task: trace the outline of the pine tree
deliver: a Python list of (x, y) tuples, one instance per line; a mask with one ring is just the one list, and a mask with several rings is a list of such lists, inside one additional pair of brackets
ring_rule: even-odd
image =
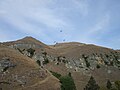
[(95, 79), (91, 76), (89, 81), (88, 82), (88, 83), (84, 89), (85, 90), (99, 90), (100, 88), (98, 85), (98, 83), (97, 85)]
[(112, 87), (112, 85), (109, 79), (107, 82), (107, 86), (106, 87), (110, 90)]
[(115, 87), (116, 86), (118, 90), (120, 90), (120, 81), (116, 81), (115, 83)]

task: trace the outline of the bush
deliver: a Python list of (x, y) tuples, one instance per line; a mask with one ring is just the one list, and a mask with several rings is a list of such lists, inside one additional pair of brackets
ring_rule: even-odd
[(57, 59), (58, 62), (62, 62), (61, 61), (60, 57), (62, 56), (58, 56)]
[(98, 70), (100, 67), (100, 65), (98, 63), (96, 67)]
[(53, 75), (57, 78), (59, 79), (61, 76), (62, 75), (55, 72), (51, 71), (50, 71), (52, 74)]
[(112, 87), (112, 85), (109, 79), (107, 82), (107, 86), (105, 86), (109, 89), (113, 88)]
[(38, 60), (36, 61), (39, 66), (41, 66), (41, 62)]
[(86, 61), (87, 59), (89, 57), (83, 54), (82, 55), (82, 59), (83, 57)]
[(85, 90), (99, 90), (100, 88), (98, 85), (98, 83), (97, 85), (95, 79), (91, 76), (89, 81), (88, 82), (88, 83), (84, 89)]
[(70, 73), (69, 71), (68, 76), (73, 77), (71, 75), (71, 71)]
[(61, 90), (76, 90), (76, 89), (73, 78), (71, 77), (71, 73), (69, 73), (69, 74), (65, 76), (60, 76), (62, 75), (55, 72), (51, 71), (50, 71), (54, 76), (60, 80), (61, 86)]
[(115, 84), (116, 88), (119, 90), (120, 90), (120, 81), (116, 81)]
[(47, 55), (47, 52), (45, 52), (41, 53), (45, 56)]
[(22, 50), (18, 48), (17, 48), (20, 53), (23, 54)]
[(27, 49), (27, 52), (31, 53), (30, 54), (30, 58), (32, 58), (34, 54), (35, 50), (31, 48)]
[(62, 85), (61, 86), (61, 90), (76, 90), (75, 83), (74, 85), (74, 80), (71, 78), (73, 77), (71, 77), (67, 75), (68, 76), (64, 76), (60, 77), (60, 81)]
[(49, 62), (48, 58), (44, 57), (43, 65), (44, 64), (48, 64)]
[(87, 59), (88, 59), (88, 56), (87, 56), (83, 54), (82, 57), (83, 58), (84, 58), (86, 64), (86, 68), (87, 66), (89, 69), (90, 65), (90, 64)]
[(88, 67), (90, 67), (90, 63), (86, 60), (85, 59), (86, 65), (86, 67), (90, 68)]

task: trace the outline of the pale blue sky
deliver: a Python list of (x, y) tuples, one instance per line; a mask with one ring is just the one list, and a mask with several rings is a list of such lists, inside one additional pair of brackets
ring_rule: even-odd
[[(30, 36), (34, 37), (43, 42), (47, 44), (55, 44), (52, 42), (56, 41), (59, 42), (63, 42), (64, 39), (68, 42), (74, 41), (79, 42), (99, 45), (116, 49), (120, 49), (120, 0), (0, 0), (0, 40), (1, 42), (19, 39), (24, 37), (26, 36)], [(59, 31), (62, 30), (62, 32)]]

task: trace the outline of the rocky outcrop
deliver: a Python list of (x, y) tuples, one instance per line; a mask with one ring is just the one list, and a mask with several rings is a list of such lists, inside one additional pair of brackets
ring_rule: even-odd
[(8, 57), (4, 57), (4, 59), (3, 57), (1, 61), (0, 59), (0, 72), (5, 72), (7, 69), (12, 67), (12, 68), (16, 66), (16, 64), (12, 63)]
[(108, 66), (106, 67), (112, 66), (118, 68), (120, 68), (120, 55), (119, 54), (115, 56), (114, 55), (110, 55), (104, 54), (106, 55), (92, 55), (86, 56), (84, 55), (78, 59), (70, 59), (66, 60), (69, 62), (67, 63), (66, 64), (67, 68), (76, 69), (78, 72), (79, 70), (80, 69), (94, 70), (96, 68), (100, 68), (102, 66)]
[[(98, 46), (80, 43), (73, 42), (69, 43), (63, 43), (55, 45), (55, 47), (49, 46), (48, 46), (37, 40), (31, 37), (27, 37), (25, 38), (17, 41), (5, 43), (3, 44), (7, 44), (8, 47), (13, 48), (17, 50), (24, 55), (29, 57), (36, 61), (39, 61), (40, 66), (44, 67), (44, 63), (50, 61), (50, 62), (54, 62), (56, 65), (60, 63), (64, 63), (65, 64), (67, 68), (74, 69), (76, 70), (74, 71), (79, 71), (80, 69), (89, 70), (94, 70), (96, 68), (100, 68), (100, 66), (113, 66), (117, 68), (119, 68), (120, 66), (120, 52), (116, 51), (112, 49), (107, 48)], [(51, 48), (56, 52), (59, 54), (55, 56), (53, 54), (49, 54), (49, 52), (53, 52), (48, 50)], [(47, 49), (47, 50), (45, 49), (46, 47)]]
[(43, 46), (41, 45), (29, 44), (20, 43), (18, 44), (14, 44), (7, 47), (18, 49), (16, 48), (27, 48), (25, 49), (34, 48), (43, 48)]

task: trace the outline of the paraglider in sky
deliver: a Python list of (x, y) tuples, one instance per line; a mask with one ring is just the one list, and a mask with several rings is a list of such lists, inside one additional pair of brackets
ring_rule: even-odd
[(62, 30), (59, 31), (62, 32)]
[(56, 41), (53, 42), (56, 43)]
[(66, 39), (62, 40), (65, 41), (65, 40)]
[(54, 47), (59, 43), (57, 42), (55, 42)]
[[(60, 32), (59, 34), (61, 35), (65, 35), (63, 31), (63, 30), (60, 29), (59, 33)], [(54, 47), (59, 43), (56, 41), (52, 42), (54, 43)], [(65, 42), (67, 40), (65, 38), (61, 41)]]

